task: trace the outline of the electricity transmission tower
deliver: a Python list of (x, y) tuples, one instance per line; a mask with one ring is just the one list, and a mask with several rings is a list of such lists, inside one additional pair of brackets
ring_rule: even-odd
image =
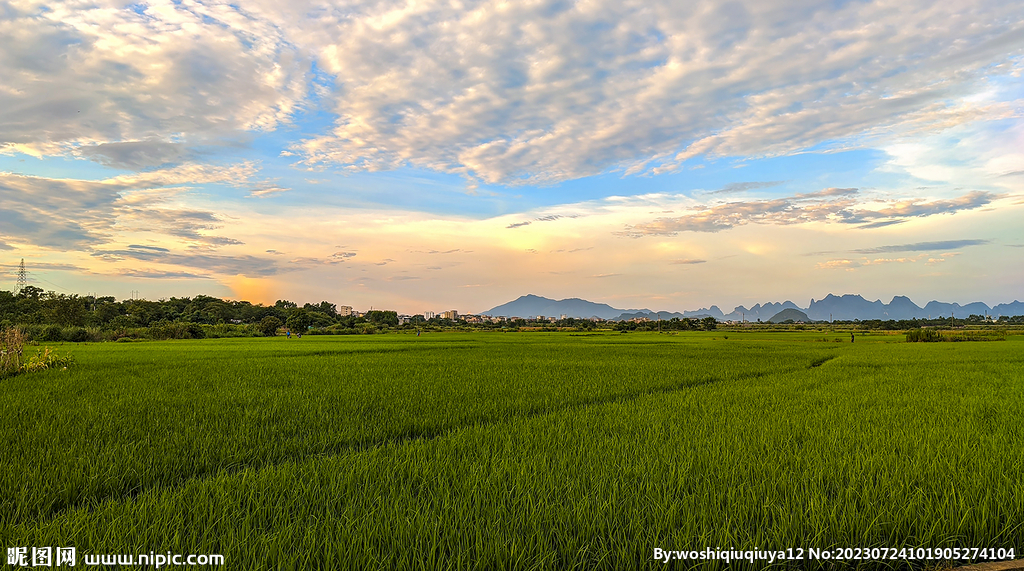
[(26, 288), (27, 284), (27, 272), (25, 266), (24, 260), (22, 257), (20, 264), (17, 276), (17, 293), (19, 294)]

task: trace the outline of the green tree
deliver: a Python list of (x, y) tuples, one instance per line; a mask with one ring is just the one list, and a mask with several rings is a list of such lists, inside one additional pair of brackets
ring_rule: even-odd
[(29, 285), (21, 290), (17, 295), (17, 296), (21, 298), (25, 298), (37, 300), (46, 292), (40, 288), (35, 286)]
[(397, 311), (389, 311), (371, 310), (366, 313), (366, 319), (371, 323), (378, 325), (386, 325), (394, 327), (398, 325)]
[(279, 319), (273, 316), (267, 316), (260, 321), (259, 326), (259, 330), (262, 335), (266, 337), (275, 336), (278, 330), (283, 324)]
[(700, 321), (702, 328), (707, 331), (711, 331), (716, 329), (717, 325), (717, 320), (713, 317), (709, 316), (704, 318)]
[(324, 313), (317, 311), (307, 311), (310, 319), (310, 325), (312, 325), (316, 328), (325, 328), (335, 324), (335, 319)]
[(85, 305), (82, 299), (77, 295), (56, 294), (51, 292), (43, 302), (44, 308), (44, 314), (48, 322), (63, 327), (79, 326), (83, 325), (85, 316)]
[(337, 317), (336, 305), (325, 301), (323, 301), (318, 304), (305, 303), (304, 308), (308, 311), (322, 313), (333, 319)]
[(286, 323), (286, 325), (291, 332), (301, 333), (306, 331), (312, 323), (312, 320), (308, 312), (302, 308), (293, 308), (289, 313)]

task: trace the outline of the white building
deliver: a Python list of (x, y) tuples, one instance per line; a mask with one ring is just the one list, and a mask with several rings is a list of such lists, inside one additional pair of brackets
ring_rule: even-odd
[(429, 320), (435, 317), (436, 317), (436, 313), (431, 311), (425, 311), (424, 314), (424, 319)]
[(339, 316), (346, 317), (351, 316), (353, 312), (352, 306), (343, 306), (338, 306), (338, 312)]

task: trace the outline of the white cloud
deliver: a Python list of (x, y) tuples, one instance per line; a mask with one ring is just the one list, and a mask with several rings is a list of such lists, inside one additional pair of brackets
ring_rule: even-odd
[(367, 3), (324, 14), (310, 32), (323, 66), (338, 77), (335, 108), (340, 118), (334, 131), (294, 147), (311, 163), (339, 163), (353, 169), (383, 170), (407, 163), (464, 175), (490, 183), (543, 183), (588, 175), (618, 166), (632, 173), (672, 171), (688, 158), (701, 155), (767, 155), (793, 152), (827, 142), (840, 146), (856, 144), (855, 137), (885, 138), (895, 132), (936, 129), (1008, 111), (994, 102), (967, 100), (987, 74), (1012, 72), (1007, 63), (1024, 48), (1020, 7), (998, 2), (746, 2), (708, 3), (649, 2), (507, 3), (496, 0), (458, 3), (436, 1), (391, 4)]
[[(24, 1), (7, 3), (0, 15), (0, 73), (5, 88), (0, 91), (0, 146), (41, 155), (84, 146), (82, 154), (114, 166), (156, 166), (181, 155), (181, 150), (173, 147), (174, 139), (199, 140), (221, 137), (239, 130), (271, 129), (287, 119), (306, 94), (304, 74), (308, 64), (272, 23), (226, 4), (156, 0), (130, 5), (117, 0), (49, 2)], [(104, 146), (112, 142), (125, 142), (127, 146)]]
[(209, 210), (191, 207), (183, 196), (189, 190), (180, 183), (230, 182), (243, 185), (254, 173), (253, 164), (221, 166), (188, 164), (168, 169), (120, 176), (102, 181), (37, 177), (0, 172), (0, 237), (7, 241), (56, 250), (79, 249), (86, 250), (115, 240), (116, 236), (131, 232), (156, 233), (171, 237), (191, 246), (208, 248), (240, 244), (238, 240), (209, 233), (221, 227), (221, 216)]
[(891, 157), (882, 169), (890, 172), (905, 173), (920, 179), (959, 187), (985, 185), (995, 189), (1020, 193), (1020, 174), (1024, 172), (1024, 124), (1024, 112), (1018, 116), (997, 120), (962, 125), (940, 133), (897, 141), (882, 148)]
[[(356, 170), (380, 170), (410, 164), (490, 183), (547, 183), (619, 168), (628, 173), (656, 173), (679, 168), (688, 158), (703, 155), (761, 156), (794, 152), (825, 143), (838, 147), (890, 139), (894, 133), (929, 132), (982, 118), (1014, 115), (1013, 105), (989, 97), (988, 77), (1020, 74), (1024, 21), (1018, 5), (998, 1), (744, 2), (543, 1), (511, 3), (500, 0), (342, 3), (185, 1), (157, 0), (127, 5), (119, 0), (71, 0), (50, 4), (30, 0), (7, 3), (0, 19), (0, 149), (40, 155), (71, 152), (118, 168), (143, 169), (190, 161), (192, 148), (246, 131), (274, 130), (302, 107), (323, 101), (339, 116), (336, 124), (286, 150), (309, 164), (323, 163)], [(311, 61), (335, 79), (331, 86), (313, 80)], [(990, 168), (1011, 168), (1020, 161), (996, 158)]]

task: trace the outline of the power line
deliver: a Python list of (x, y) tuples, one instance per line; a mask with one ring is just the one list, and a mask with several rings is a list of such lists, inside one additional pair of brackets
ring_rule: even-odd
[(49, 281), (41, 277), (34, 272), (25, 272), (31, 275), (33, 279), (41, 281), (51, 285), (67, 293), (73, 294), (77, 292), (75, 292), (64, 287)]

